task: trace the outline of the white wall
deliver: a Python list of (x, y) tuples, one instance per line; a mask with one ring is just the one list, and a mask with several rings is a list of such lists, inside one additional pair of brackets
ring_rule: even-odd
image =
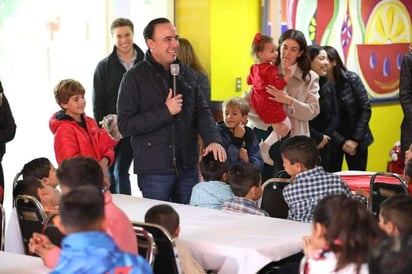
[(173, 9), (174, 5), (172, 0), (111, 0), (89, 0), (85, 1), (77, 0), (15, 0), (11, 1), (3, 1), (0, 10), (0, 76), (6, 95), (9, 100), (17, 125), (16, 138), (7, 144), (7, 151), (3, 159), (3, 165), (5, 176), (5, 203), (7, 215), (9, 215), (11, 204), (12, 179), (25, 163), (37, 157), (46, 157), (56, 164), (53, 146), (53, 136), (48, 127), (48, 123), (50, 116), (60, 108), (54, 101), (53, 88), (62, 78), (73, 78), (79, 80), (86, 89), (86, 112), (89, 116), (93, 116), (91, 103), (93, 73), (98, 61), (105, 57), (112, 49), (112, 41), (110, 35), (109, 27), (112, 20), (117, 17), (128, 17), (135, 23), (135, 42), (144, 50), (147, 50), (142, 37), (143, 28), (152, 18), (161, 17), (166, 17), (173, 21)]

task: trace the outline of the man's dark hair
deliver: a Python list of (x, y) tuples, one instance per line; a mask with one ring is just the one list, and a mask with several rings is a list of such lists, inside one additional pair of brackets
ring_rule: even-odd
[(388, 237), (371, 248), (368, 259), (369, 273), (374, 274), (407, 274), (412, 273), (412, 234), (406, 234), (404, 235), (400, 235)]
[(245, 197), (248, 193), (250, 189), (254, 186), (258, 187), (261, 183), (261, 176), (259, 168), (255, 164), (251, 163), (236, 163), (231, 165), (229, 169), (228, 176), (228, 182), (230, 186), (232, 191), (236, 196), (241, 197)]
[(144, 28), (143, 35), (146, 42), (149, 39), (153, 39), (153, 38), (155, 27), (158, 24), (171, 23), (169, 19), (165, 18), (156, 18), (149, 22), (147, 26)]
[(296, 136), (288, 138), (282, 143), (281, 148), (281, 155), (291, 162), (291, 164), (300, 163), (304, 165), (307, 169), (311, 169), (317, 166), (319, 162), (319, 152), (315, 140), (311, 137), (300, 135), (301, 136)]
[(59, 206), (59, 211), (61, 218), (62, 224), (64, 227), (78, 232), (95, 230), (96, 223), (104, 219), (105, 214), (104, 207), (104, 198), (102, 192), (90, 185), (83, 185), (73, 189), (66, 194), (62, 196)]
[(101, 167), (97, 161), (93, 158), (81, 156), (76, 156), (78, 157), (69, 158), (62, 161), (60, 165), (56, 171), (56, 175), (58, 179), (60, 184), (72, 189), (79, 186), (84, 185), (91, 185), (95, 187), (101, 191), (104, 185), (104, 181), (103, 172)]
[(228, 164), (227, 160), (224, 162), (219, 162), (221, 161), (215, 159), (213, 153), (208, 153), (207, 155), (202, 157), (202, 159), (200, 163), (200, 170), (203, 177), (206, 181), (222, 181), (223, 174), (228, 172), (229, 165)]
[(167, 204), (159, 204), (152, 207), (146, 212), (145, 217), (145, 222), (150, 223), (156, 224), (160, 225), (166, 229), (170, 234), (173, 237), (179, 225), (179, 216), (177, 212), (173, 209), (173, 207)]

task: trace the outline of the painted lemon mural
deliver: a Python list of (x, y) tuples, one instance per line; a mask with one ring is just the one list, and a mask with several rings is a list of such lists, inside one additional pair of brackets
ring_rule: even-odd
[(374, 98), (384, 98), (394, 96), (398, 92), (400, 67), (403, 56), (408, 49), (409, 44), (412, 39), (411, 19), (407, 9), (401, 1), (385, 0), (377, 4), (371, 13), (366, 26), (365, 36), (363, 45), (357, 45), (359, 67), (364, 79), (369, 87), (369, 91)]

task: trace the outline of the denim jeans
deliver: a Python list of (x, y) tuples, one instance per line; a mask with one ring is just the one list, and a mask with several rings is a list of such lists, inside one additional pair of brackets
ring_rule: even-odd
[(109, 169), (109, 176), (111, 181), (111, 185), (110, 189), (111, 193), (117, 193), (131, 195), (131, 189), (130, 182), (129, 171), (133, 157), (133, 152), (132, 147), (130, 141), (130, 136), (125, 138), (121, 139), (115, 148), (115, 160), (113, 164)]
[(199, 180), (199, 175), (198, 170), (193, 170), (189, 171), (182, 172), (178, 175), (137, 175), (138, 185), (143, 195), (143, 197), (147, 198), (174, 202), (183, 204), (187, 204), (190, 202), (190, 198), (193, 186), (197, 184)]

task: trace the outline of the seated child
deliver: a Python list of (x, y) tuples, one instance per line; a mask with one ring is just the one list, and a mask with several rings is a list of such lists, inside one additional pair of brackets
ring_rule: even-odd
[[(307, 274), (353, 273), (362, 274), (368, 274), (368, 269), (367, 260), (369, 251), (371, 247), (376, 241), (381, 239), (382, 233), (375, 219), (360, 201), (345, 197), (343, 194), (338, 196), (329, 196), (319, 201), (314, 210), (313, 219), (312, 234), (309, 242), (305, 241), (305, 257), (302, 261), (300, 273)], [(308, 244), (313, 246), (308, 249)]]
[(322, 167), (317, 165), (319, 158), (319, 154), (316, 143), (312, 138), (305, 136), (295, 136), (287, 139), (281, 146), (281, 155), (286, 172), (294, 178), (294, 181), (283, 189), (283, 196), (289, 208), (288, 215), (288, 219), (303, 222), (309, 222), (312, 220), (313, 210), (319, 200), (327, 196), (343, 194), (351, 198), (351, 192), (349, 188), (338, 175), (324, 171)]
[(152, 273), (152, 269), (146, 260), (142, 257), (138, 255), (121, 251), (111, 237), (106, 232), (107, 226), (105, 212), (105, 198), (101, 191), (95, 187), (90, 185), (83, 185), (75, 188), (62, 196), (59, 209), (62, 224), (64, 231), (67, 236), (63, 239), (62, 249), (57, 264), (51, 273), (55, 274), (62, 273), (130, 273), (142, 274)]
[[(273, 159), (269, 155), (269, 151), (272, 145), (286, 135), (291, 128), (291, 122), (285, 111), (282, 103), (270, 99), (266, 90), (267, 85), (271, 85), (279, 90), (283, 90), (286, 86), (288, 81), (292, 75), (292, 70), (288, 67), (284, 67), (283, 75), (279, 71), (277, 67), (274, 63), (278, 55), (278, 46), (272, 37), (257, 33), (252, 41), (251, 52), (257, 63), (250, 67), (250, 73), (247, 78), (247, 84), (253, 85), (250, 102), (260, 119), (265, 123), (272, 124), (273, 130), (265, 140), (260, 145), (262, 157), (265, 163), (272, 166), (274, 165)], [(289, 104), (294, 104), (292, 100)]]
[(390, 236), (402, 234), (412, 234), (412, 197), (408, 195), (404, 194), (397, 194), (390, 197), (383, 201), (380, 206), (379, 219), (379, 224), (380, 228), (384, 231)]
[(56, 192), (60, 195), (60, 193), (57, 188), (58, 184), (58, 180), (56, 176), (56, 170), (54, 166), (50, 161), (50, 160), (44, 157), (41, 157), (33, 159), (25, 164), (20, 172), (23, 178), (30, 177), (28, 176), (33, 176), (41, 180), (45, 184), (50, 186), (54, 188)]
[(170, 205), (166, 204), (158, 204), (148, 209), (145, 215), (145, 222), (150, 223), (157, 224), (163, 227), (167, 230), (174, 241), (177, 250), (178, 260), (178, 267), (180, 267), (182, 274), (205, 274), (205, 272), (199, 263), (193, 258), (191, 253), (189, 249), (178, 240), (178, 238), (180, 231), (179, 216), (177, 212)]
[(221, 209), (223, 202), (229, 199), (232, 199), (234, 195), (231, 190), (229, 184), (227, 184), (228, 169), (228, 165), (227, 161), (221, 162), (218, 160), (214, 159), (213, 153), (210, 153), (205, 156), (203, 156), (200, 165), (200, 170), (203, 177), (205, 181), (197, 184), (193, 187), (190, 200), (190, 205), (217, 209)]
[(372, 274), (407, 274), (412, 273), (412, 234), (406, 234), (402, 235), (398, 235), (389, 237), (385, 239), (376, 245), (372, 247), (368, 257), (369, 273)]
[[(125, 213), (113, 203), (111, 193), (105, 185), (102, 169), (98, 162), (92, 158), (81, 156), (65, 159), (57, 170), (57, 177), (59, 181), (61, 190), (63, 195), (71, 190), (83, 185), (91, 185), (103, 192), (105, 199), (105, 208), (107, 227), (106, 232), (110, 235), (121, 250), (130, 253), (137, 254), (137, 239), (130, 221)], [(47, 236), (35, 233), (30, 241), (30, 250), (42, 258), (46, 266), (52, 268), (56, 265), (61, 249), (51, 243)]]
[(265, 216), (270, 216), (267, 212), (258, 207), (257, 202), (261, 197), (262, 195), (261, 176), (260, 171), (257, 166), (251, 163), (236, 163), (229, 168), (228, 181), (235, 198), (225, 201), (221, 209), (225, 211)]
[(250, 107), (244, 98), (234, 97), (223, 102), (222, 106), (223, 110), (223, 120), (216, 123), (222, 137), (222, 146), (225, 148), (229, 165), (234, 163), (249, 162), (257, 165), (260, 170), (263, 168), (263, 162), (258, 142), (252, 129), (246, 126), (249, 111)]
[[(56, 192), (54, 188), (40, 181), (39, 179), (32, 176), (30, 176), (18, 181), (13, 191), (13, 202), (18, 195), (28, 195), (32, 196), (38, 200), (42, 205), (47, 215), (55, 213), (58, 211), (59, 196)], [(23, 242), (21, 231), (17, 215), (16, 208), (13, 208), (7, 227), (5, 239), (5, 251), (22, 254), (26, 254), (25, 248)]]

